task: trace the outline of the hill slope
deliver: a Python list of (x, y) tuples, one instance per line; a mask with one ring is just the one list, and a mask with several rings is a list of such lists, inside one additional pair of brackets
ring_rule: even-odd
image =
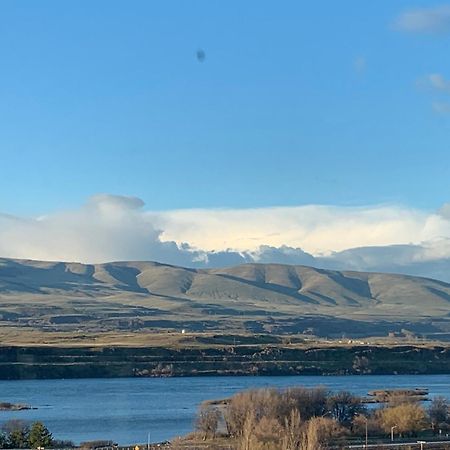
[(64, 330), (85, 329), (98, 330), (156, 328), (204, 330), (235, 329), (254, 331), (303, 332), (311, 327), (316, 334), (337, 334), (344, 332), (358, 334), (384, 334), (388, 331), (404, 328), (424, 332), (447, 331), (447, 318), (450, 314), (450, 285), (436, 280), (401, 275), (323, 270), (311, 267), (270, 264), (250, 264), (221, 269), (196, 270), (150, 262), (120, 262), (91, 265), (72, 263), (0, 259), (0, 325)]

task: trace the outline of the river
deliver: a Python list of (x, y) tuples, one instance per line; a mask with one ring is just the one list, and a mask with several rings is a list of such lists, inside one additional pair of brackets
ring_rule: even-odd
[(424, 387), (429, 389), (430, 396), (443, 395), (450, 398), (450, 375), (400, 375), (396, 376), (344, 376), (234, 377), (163, 378), (145, 378), (83, 379), (0, 381), (0, 401), (29, 404), (38, 409), (11, 412), (0, 411), (0, 424), (10, 419), (20, 419), (28, 421), (42, 420), (58, 439), (67, 439), (79, 443), (87, 440), (110, 439), (120, 444), (146, 443), (149, 432), (152, 442), (163, 441), (191, 431), (198, 406), (203, 400), (224, 398), (244, 389), (259, 387), (317, 386), (321, 385), (333, 390), (348, 390), (359, 395), (366, 395), (370, 390), (380, 388), (407, 388)]

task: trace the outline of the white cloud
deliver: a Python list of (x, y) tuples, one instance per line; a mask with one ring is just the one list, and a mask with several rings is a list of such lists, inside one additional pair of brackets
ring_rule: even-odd
[[(400, 243), (420, 242), (431, 238), (433, 232), (428, 231), (434, 214), (399, 206), (349, 207), (319, 206), (308, 206), (252, 209), (184, 210), (157, 213), (152, 220), (163, 232), (160, 238), (178, 242), (187, 242), (193, 247), (209, 251), (231, 248), (238, 251), (255, 250), (264, 245), (279, 247), (286, 245), (300, 248), (315, 255), (339, 251), (354, 247), (388, 245)], [(450, 228), (444, 231), (450, 233)]]
[(38, 218), (21, 219), (8, 216), (0, 216), (0, 255), (6, 257), (87, 262), (101, 262), (115, 260), (140, 259), (163, 259), (168, 262), (183, 264), (189, 264), (196, 254), (182, 249), (173, 242), (163, 242), (159, 239), (160, 233), (141, 210), (143, 203), (140, 199), (120, 196), (100, 195), (91, 198), (84, 206), (77, 210), (42, 216)]
[(450, 5), (449, 4), (427, 8), (418, 8), (405, 11), (398, 17), (394, 24), (394, 26), (397, 30), (414, 33), (441, 33), (450, 32)]
[(194, 267), (233, 265), (248, 262), (304, 264), (327, 268), (361, 270), (389, 271), (434, 277), (450, 281), (450, 205), (444, 205), (438, 212), (430, 212), (393, 205), (364, 207), (308, 206), (252, 209), (186, 210), (159, 212), (146, 211), (140, 198), (106, 195), (94, 196), (83, 206), (75, 210), (64, 211), (35, 218), (22, 218), (0, 213), (0, 256), (16, 258), (89, 262), (101, 262), (117, 260), (155, 260), (171, 264)]
[(439, 209), (438, 214), (439, 215), (444, 218), (448, 220), (450, 220), (450, 203), (446, 203)]

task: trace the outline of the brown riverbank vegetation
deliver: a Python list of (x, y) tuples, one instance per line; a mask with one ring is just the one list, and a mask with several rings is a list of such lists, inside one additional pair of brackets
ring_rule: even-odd
[(207, 402), (200, 407), (197, 423), (197, 432), (184, 441), (191, 446), (183, 445), (183, 438), (175, 444), (180, 448), (198, 448), (244, 450), (324, 450), (334, 448), (344, 448), (351, 444), (364, 443), (367, 435), (368, 442), (381, 442), (389, 440), (392, 432), (395, 440), (410, 439), (416, 440), (425, 437), (430, 440), (439, 438), (443, 439), (450, 430), (449, 402), (443, 397), (434, 398), (425, 408), (424, 403), (407, 396), (395, 395), (386, 403), (380, 406), (368, 406), (363, 399), (346, 391), (332, 392), (322, 387), (312, 388), (297, 387), (285, 390), (269, 389), (260, 389), (241, 392), (222, 402)]

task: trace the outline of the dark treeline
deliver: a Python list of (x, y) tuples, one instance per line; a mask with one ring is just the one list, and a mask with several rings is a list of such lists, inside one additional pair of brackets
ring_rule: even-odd
[(42, 422), (37, 421), (31, 424), (21, 420), (10, 420), (2, 425), (0, 431), (0, 449), (50, 448), (55, 447), (63, 448), (74, 447), (73, 443), (69, 441), (63, 441), (55, 440), (52, 434)]
[(387, 403), (376, 408), (368, 408), (361, 398), (344, 391), (334, 393), (320, 387), (311, 389), (299, 387), (286, 390), (266, 389), (251, 390), (236, 394), (222, 405), (206, 403), (201, 406), (197, 420), (197, 430), (202, 439), (214, 441), (216, 437), (227, 437), (238, 450), (322, 450), (352, 442), (364, 441), (366, 433), (370, 438), (382, 439), (388, 437), (394, 429), (396, 438), (401, 437), (415, 438), (426, 433), (430, 435), (446, 433), (450, 428), (450, 420), (449, 405), (446, 399), (441, 397), (435, 398), (426, 410), (416, 399), (401, 395), (393, 395)]

